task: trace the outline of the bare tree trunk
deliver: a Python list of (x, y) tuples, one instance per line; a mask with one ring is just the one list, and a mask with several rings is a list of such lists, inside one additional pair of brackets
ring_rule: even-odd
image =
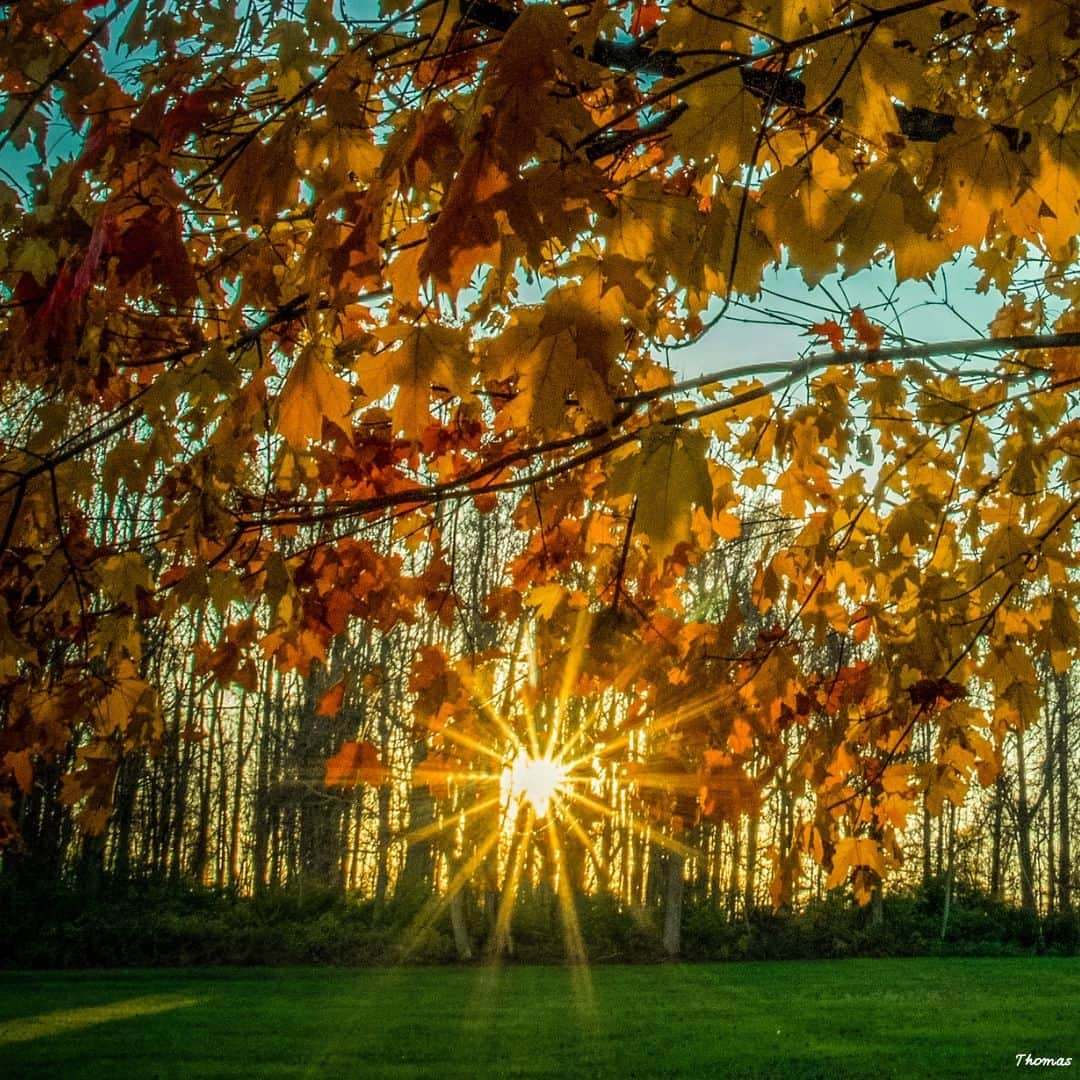
[(209, 852), (209, 837), (214, 753), (219, 735), (218, 729), (220, 694), (216, 692), (212, 697), (208, 720), (206, 737), (200, 741), (198, 759), (201, 775), (197, 777), (199, 784), (199, 797), (196, 836), (189, 869), (190, 876), (196, 884), (203, 884)]
[(736, 918), (738, 904), (741, 857), (741, 844), (742, 836), (737, 819), (730, 825), (732, 837), (732, 848), (727, 900), (727, 912), (729, 920)]
[(134, 842), (133, 820), (136, 797), (143, 768), (143, 755), (141, 751), (129, 751), (123, 755), (118, 774), (114, 804), (113, 875), (116, 880), (122, 883), (130, 879), (132, 862), (132, 846)]
[(990, 882), (989, 887), (991, 896), (995, 899), (1001, 900), (1003, 892), (1003, 855), (1002, 850), (1004, 833), (1003, 822), (1004, 799), (1005, 797), (1003, 780), (999, 776), (995, 782), (995, 790), (993, 808), (991, 867)]
[(932, 839), (931, 816), (926, 795), (924, 794), (923, 798), (922, 817), (922, 879), (924, 887), (932, 880)]
[(1057, 795), (1058, 829), (1058, 900), (1060, 911), (1072, 912), (1071, 883), (1070, 816), (1069, 752), (1070, 688), (1068, 673), (1061, 673), (1056, 677), (1058, 714), (1056, 750), (1057, 777), (1058, 785)]
[(665, 859), (665, 871), (664, 917), (662, 941), (665, 954), (670, 958), (677, 958), (681, 952), (681, 936), (682, 914), (685, 885), (684, 877), (685, 859), (681, 853), (667, 851)]
[(1019, 729), (1016, 733), (1016, 753), (1019, 797), (1016, 814), (1017, 820), (1017, 835), (1021, 885), (1021, 902), (1024, 910), (1035, 913), (1037, 908), (1034, 884), (1034, 865), (1031, 838), (1031, 827), (1032, 813), (1029, 801), (1026, 771), (1026, 763), (1023, 731)]
[(241, 875), (241, 855), (240, 850), (242, 793), (246, 763), (252, 745), (244, 746), (244, 740), (246, 732), (246, 720), (249, 697), (247, 693), (243, 693), (240, 700), (240, 708), (237, 737), (237, 748), (235, 774), (233, 786), (229, 841), (229, 867), (228, 876), (229, 884), (234, 887), (239, 884)]
[[(469, 933), (465, 913), (465, 887), (461, 887), (454, 890), (449, 897), (449, 906), (452, 932), (458, 959), (462, 961), (471, 961), (474, 955), (472, 943)], [(448, 872), (452, 881), (458, 869), (453, 860), (448, 859)]]
[(941, 931), (941, 941), (946, 939), (951, 906), (955, 867), (955, 835), (956, 807), (950, 802), (948, 820), (948, 844), (947, 865)]
[(747, 918), (756, 905), (756, 874), (758, 847), (758, 836), (760, 820), (760, 815), (756, 812), (748, 817), (746, 840), (747, 847), (746, 854), (746, 875), (744, 889), (744, 914)]
[(271, 730), (272, 726), (274, 669), (268, 662), (265, 666), (265, 680), (262, 693), (259, 745), (256, 762), (255, 790), (252, 799), (252, 814), (253, 842), (252, 846), (253, 888), (258, 893), (266, 888), (269, 862), (270, 824)]

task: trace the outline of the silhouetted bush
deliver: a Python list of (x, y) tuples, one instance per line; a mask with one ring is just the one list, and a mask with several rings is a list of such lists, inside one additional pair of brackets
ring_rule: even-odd
[[(229, 891), (160, 884), (106, 888), (90, 901), (71, 886), (37, 887), (0, 878), (0, 964), (9, 967), (60, 967), (229, 964), (246, 965), (318, 964), (367, 965), (390, 963), (445, 964), (458, 960), (447, 907), (431, 911), (429, 895), (419, 888), (385, 902), (357, 901), (331, 889), (287, 888), (245, 898)], [(1040, 952), (1075, 956), (1080, 945), (1080, 922), (1076, 913), (1058, 913), (1042, 919), (956, 882), (944, 922), (944, 882), (932, 880), (926, 887), (886, 895), (878, 921), (838, 890), (794, 913), (756, 909), (732, 919), (713, 903), (688, 903), (683, 911), (682, 958), (692, 961), (721, 961), (929, 955), (997, 956)], [(576, 898), (576, 922), (590, 962), (655, 962), (663, 959), (659, 910), (628, 907), (607, 894)], [(568, 928), (560, 899), (548, 888), (523, 891), (513, 914), (509, 963), (564, 963), (568, 957)], [(476, 959), (491, 955), (494, 912), (470, 893), (462, 908)]]

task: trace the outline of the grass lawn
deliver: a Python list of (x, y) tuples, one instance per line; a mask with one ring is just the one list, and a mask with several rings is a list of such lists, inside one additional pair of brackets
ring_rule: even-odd
[(498, 969), (187, 969), (0, 973), (0, 1077), (60, 1078), (347, 1077), (675, 1077), (704, 1078), (987, 1077), (1017, 1073), (1016, 1054), (1074, 1058), (1072, 1067), (1049, 1069), (1051, 1076), (1080, 1074), (1080, 959), (881, 960), (599, 968), (505, 967)]

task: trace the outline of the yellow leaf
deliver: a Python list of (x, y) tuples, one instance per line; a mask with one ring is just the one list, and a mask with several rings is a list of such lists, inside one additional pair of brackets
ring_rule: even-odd
[(33, 771), (31, 759), (31, 754), (29, 750), (9, 751), (4, 755), (4, 763), (11, 771), (20, 790), (24, 793), (29, 793), (32, 787)]
[(718, 173), (726, 178), (736, 174), (742, 166), (751, 161), (757, 142), (761, 118), (761, 105), (744, 85), (740, 71), (734, 68), (695, 83), (684, 92), (683, 97), (688, 109), (675, 126), (673, 136), (674, 147), (685, 162), (702, 162), (710, 159), (715, 160)]
[(632, 494), (638, 497), (634, 528), (649, 537), (651, 550), (658, 559), (669, 553), (678, 542), (689, 540), (692, 511), (695, 505), (711, 509), (712, 485), (706, 460), (707, 440), (701, 433), (655, 424), (644, 433), (639, 451), (618, 462), (611, 472), (607, 487), (608, 495)]
[(800, 268), (807, 283), (813, 285), (837, 266), (837, 244), (833, 238), (851, 208), (850, 189), (853, 178), (848, 167), (838, 156), (822, 147), (803, 163), (784, 167), (762, 185), (757, 223), (774, 244), (787, 246), (792, 264)]
[(328, 343), (313, 343), (304, 349), (289, 374), (279, 397), (278, 430), (291, 446), (302, 448), (310, 439), (320, 439), (324, 419), (348, 432), (352, 396), (349, 384), (332, 370), (333, 351)]
[(880, 876), (884, 875), (883, 853), (880, 844), (875, 840), (864, 838), (844, 837), (837, 842), (833, 856), (832, 868), (826, 883), (826, 888), (830, 889), (842, 884), (850, 870), (855, 867), (868, 867)]
[(886, 28), (879, 25), (866, 40), (856, 34), (830, 37), (815, 46), (816, 55), (806, 67), (803, 77), (807, 87), (807, 106), (813, 109), (824, 105), (835, 97), (843, 99), (843, 125), (872, 142), (883, 142), (886, 134), (898, 132), (899, 126), (893, 102), (898, 99), (908, 105), (918, 104), (925, 96), (925, 63), (906, 45), (898, 43)]
[(500, 413), (499, 428), (529, 429), (543, 436), (565, 431), (574, 401), (592, 419), (608, 423), (614, 414), (614, 403), (606, 381), (608, 367), (624, 344), (617, 308), (612, 310), (613, 292), (603, 295), (598, 274), (587, 285), (566, 287), (552, 292), (543, 308), (533, 307), (517, 311), (511, 324), (489, 347), (487, 359), (494, 374), (501, 379), (517, 378), (517, 394)]
[(380, 400), (393, 392), (394, 397), (391, 414), (394, 430), (415, 441), (433, 421), (431, 410), (433, 401), (443, 399), (449, 394), (464, 398), (471, 394), (472, 365), (466, 337), (461, 330), (445, 326), (404, 324), (381, 328), (376, 335), (389, 346), (377, 355), (362, 358), (355, 364), (363, 392), (371, 400)]
[(535, 586), (529, 591), (525, 599), (528, 606), (536, 608), (541, 617), (547, 620), (553, 616), (566, 592), (565, 588), (556, 582)]
[(280, 124), (268, 142), (264, 144), (257, 138), (252, 138), (231, 162), (221, 182), (222, 199), (244, 218), (264, 222), (271, 220), (282, 210), (296, 202), (300, 181), (295, 162), (295, 146), (300, 122), (291, 117)]

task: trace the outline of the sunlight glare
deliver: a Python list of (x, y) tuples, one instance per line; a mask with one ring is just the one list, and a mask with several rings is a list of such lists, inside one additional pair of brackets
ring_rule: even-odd
[(546, 817), (552, 798), (560, 789), (566, 779), (566, 768), (562, 763), (548, 756), (534, 758), (522, 749), (508, 767), (508, 786), (511, 799), (516, 800), (524, 799), (531, 805), (538, 820)]

